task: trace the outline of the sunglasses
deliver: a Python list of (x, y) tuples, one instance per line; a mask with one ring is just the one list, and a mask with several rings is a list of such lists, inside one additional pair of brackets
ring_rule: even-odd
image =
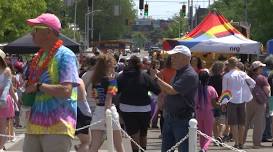
[(49, 29), (49, 27), (37, 25), (35, 26), (33, 26), (33, 32), (35, 32), (35, 33), (40, 29)]

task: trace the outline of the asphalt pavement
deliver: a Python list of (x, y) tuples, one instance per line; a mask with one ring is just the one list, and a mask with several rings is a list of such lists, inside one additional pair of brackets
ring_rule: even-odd
[[(159, 137), (160, 133), (160, 129), (149, 129), (148, 134), (147, 152), (161, 152), (161, 140)], [(18, 152), (22, 151), (24, 136), (25, 129), (16, 129), (16, 141), (14, 142), (8, 142), (6, 145), (7, 151), (12, 152)], [(265, 142), (261, 144), (264, 146), (258, 149), (253, 149), (252, 142), (252, 130), (250, 130), (248, 135), (246, 144), (245, 145), (243, 150), (247, 152), (271, 152), (273, 151), (272, 142)], [(228, 152), (233, 151), (224, 147), (214, 146), (213, 142), (209, 147), (209, 152)], [(131, 148), (130, 143), (128, 138), (123, 138), (123, 143), (126, 152), (131, 152)], [(78, 144), (80, 142), (79, 141), (76, 137), (73, 141), (73, 145), (71, 149), (71, 152), (75, 152), (74, 145)], [(107, 152), (107, 142), (105, 142), (102, 146), (99, 152)], [(234, 145), (234, 144), (235, 143), (231, 142), (226, 143), (231, 146)], [(197, 145), (199, 148), (199, 143)]]

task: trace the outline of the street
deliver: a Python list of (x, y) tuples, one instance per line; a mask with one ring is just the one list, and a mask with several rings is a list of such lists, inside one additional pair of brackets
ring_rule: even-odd
[[(161, 148), (161, 139), (158, 138), (160, 134), (160, 130), (158, 129), (150, 129), (148, 132), (148, 140), (147, 151), (145, 152), (160, 152)], [(8, 142), (6, 145), (7, 151), (14, 152), (18, 152), (22, 151), (23, 142), (24, 138), (24, 129), (16, 129), (16, 134), (17, 138), (15, 142)], [(262, 143), (263, 147), (259, 149), (253, 149), (252, 146), (252, 130), (250, 130), (248, 135), (246, 144), (245, 145), (243, 150), (244, 150), (248, 152), (272, 152), (272, 147), (270, 142)], [(209, 152), (227, 152), (232, 151), (228, 149), (223, 147), (213, 146), (213, 144), (211, 144)], [(131, 148), (130, 146), (129, 139), (124, 137), (123, 142), (126, 152), (131, 152)], [(78, 144), (79, 140), (77, 138), (73, 140), (73, 145), (71, 149), (71, 152), (75, 152), (74, 145)], [(99, 152), (106, 152), (107, 146), (106, 142), (105, 141)], [(232, 146), (235, 143), (229, 142), (228, 145)], [(198, 144), (197, 147), (199, 146)]]

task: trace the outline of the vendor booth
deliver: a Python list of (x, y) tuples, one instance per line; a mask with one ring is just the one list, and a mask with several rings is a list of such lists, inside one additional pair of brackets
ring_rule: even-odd
[[(11, 42), (6, 45), (5, 45), (3, 49), (5, 53), (14, 54), (21, 54), (36, 53), (39, 49), (39, 47), (33, 42), (32, 37), (30, 33), (29, 33), (25, 35), (12, 42)], [(76, 53), (79, 52), (80, 46), (80, 44), (79, 44), (73, 40), (62, 34), (60, 34), (59, 37), (64, 42), (64, 46), (68, 47), (69, 48), (74, 52)]]
[(189, 33), (180, 39), (168, 39), (163, 42), (163, 50), (169, 50), (173, 49), (177, 45), (184, 45), (190, 48), (191, 52), (215, 53), (240, 54), (259, 54), (260, 52), (261, 44), (258, 42), (249, 39), (242, 35), (239, 31), (235, 29), (225, 17), (216, 11), (211, 11), (204, 19), (200, 24)]

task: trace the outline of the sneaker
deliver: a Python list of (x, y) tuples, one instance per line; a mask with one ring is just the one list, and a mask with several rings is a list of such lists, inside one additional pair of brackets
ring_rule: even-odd
[(16, 142), (16, 138), (15, 137), (10, 140), (12, 142)]
[(271, 142), (271, 140), (266, 138), (264, 138), (263, 137), (262, 142)]
[(224, 137), (222, 139), (223, 143), (224, 142), (228, 141), (229, 137), (228, 135), (224, 135)]
[(238, 147), (239, 149), (243, 149), (244, 148), (243, 144), (239, 144)]

